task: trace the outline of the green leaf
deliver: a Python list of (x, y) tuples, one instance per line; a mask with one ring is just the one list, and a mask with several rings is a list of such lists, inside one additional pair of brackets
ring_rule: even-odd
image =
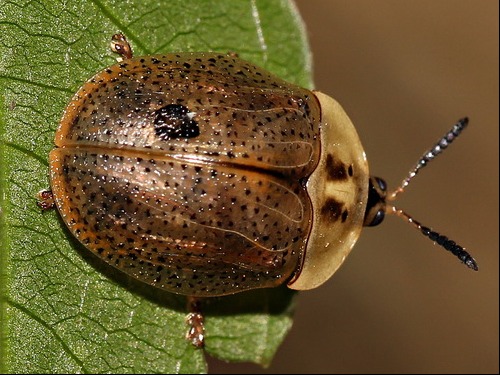
[[(231, 51), (301, 86), (311, 86), (309, 56), (300, 20), (293, 5), (285, 0), (231, 0), (205, 1), (201, 0), (59, 1), (2, 1), (0, 8), (0, 294), (0, 371), (15, 373), (101, 373), (105, 372), (120, 373), (163, 372), (198, 373), (207, 371), (203, 353), (184, 340), (186, 311), (184, 298), (142, 285), (107, 267), (77, 243), (55, 211), (42, 213), (36, 204), (36, 193), (49, 186), (47, 156), (53, 145), (54, 133), (63, 109), (77, 88), (94, 73), (115, 62), (116, 56), (109, 51), (110, 36), (117, 31), (124, 32), (133, 46), (135, 55), (175, 51)], [(292, 324), (293, 293), (282, 287), (272, 290), (261, 290), (223, 298), (209, 299), (206, 304), (207, 352), (216, 357), (233, 361), (251, 361), (267, 365)]]

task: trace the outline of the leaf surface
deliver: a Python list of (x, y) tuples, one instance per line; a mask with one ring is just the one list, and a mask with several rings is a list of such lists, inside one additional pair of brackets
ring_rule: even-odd
[[(36, 203), (36, 192), (49, 187), (47, 155), (53, 146), (54, 133), (63, 110), (77, 88), (96, 72), (115, 62), (117, 57), (108, 49), (111, 35), (119, 31), (126, 33), (136, 55), (177, 51), (236, 51), (240, 57), (262, 66), (284, 78), (304, 86), (310, 86), (309, 56), (301, 24), (293, 6), (286, 0), (220, 1), (171, 0), (167, 1), (136, 0), (124, 1), (2, 1), (0, 7), (0, 290), (2, 297), (0, 309), (0, 371), (14, 373), (153, 373), (199, 373), (207, 371), (203, 351), (194, 349), (185, 339), (185, 299), (141, 284), (106, 266), (78, 243), (67, 230), (56, 211), (41, 212)], [(206, 351), (213, 356), (232, 361), (251, 361), (267, 365), (290, 327), (294, 294), (282, 287), (274, 290), (262, 290), (208, 301), (206, 322), (207, 334)]]

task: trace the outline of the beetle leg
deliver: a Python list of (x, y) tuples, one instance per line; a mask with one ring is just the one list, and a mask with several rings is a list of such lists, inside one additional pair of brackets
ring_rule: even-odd
[(120, 55), (119, 61), (132, 58), (133, 54), (132, 49), (124, 34), (120, 33), (112, 35), (112, 39), (110, 44), (112, 51)]
[(50, 190), (42, 190), (37, 195), (37, 199), (38, 197), (37, 205), (44, 211), (55, 208), (55, 203), (52, 191)]
[(199, 348), (203, 348), (204, 344), (205, 329), (204, 326), (204, 318), (201, 312), (200, 305), (200, 301), (195, 297), (187, 297), (188, 309), (189, 313), (186, 318), (186, 324), (188, 324), (189, 328), (186, 334), (186, 339), (190, 341), (195, 347)]

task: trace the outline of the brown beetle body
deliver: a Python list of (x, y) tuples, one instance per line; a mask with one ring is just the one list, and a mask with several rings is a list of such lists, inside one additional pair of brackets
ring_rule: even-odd
[(353, 126), (338, 104), (326, 95), (292, 85), (249, 63), (232, 56), (212, 53), (179, 53), (128, 59), (100, 72), (82, 86), (67, 107), (56, 134), (56, 147), (50, 154), (51, 186), (56, 204), (66, 224), (79, 241), (103, 260), (141, 281), (172, 292), (194, 296), (215, 296), (288, 283), (291, 288), (308, 289), (319, 285), (333, 274), (352, 247), (362, 227), (368, 192), (368, 170), (363, 150)]
[(38, 204), (43, 210), (56, 206), (69, 229), (82, 244), (103, 260), (135, 279), (167, 291), (188, 296), (187, 339), (197, 347), (204, 347), (205, 328), (198, 298), (231, 294), (251, 289), (273, 287), (283, 284), (298, 290), (315, 288), (329, 279), (341, 265), (359, 237), (362, 227), (379, 225), (387, 212), (401, 217), (474, 270), (478, 269), (476, 262), (462, 246), (425, 226), (389, 202), (402, 192), (415, 175), (454, 141), (467, 125), (468, 118), (461, 119), (430, 149), (423, 155), (399, 187), (389, 194), (384, 180), (369, 176), (365, 154), (354, 126), (339, 104), (329, 96), (288, 83), (259, 68), (232, 55), (209, 53), (182, 53), (132, 58), (132, 50), (123, 33), (112, 36), (112, 49), (122, 56), (123, 61), (101, 71), (83, 85), (66, 108), (55, 137), (56, 148), (49, 154), (51, 191), (40, 191)]

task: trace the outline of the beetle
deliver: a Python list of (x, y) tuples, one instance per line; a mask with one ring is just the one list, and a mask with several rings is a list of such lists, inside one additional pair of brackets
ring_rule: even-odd
[(368, 163), (355, 127), (340, 105), (328, 95), (293, 85), (232, 54), (204, 53), (179, 53), (134, 57), (124, 34), (115, 34), (112, 39), (112, 49), (121, 56), (121, 61), (97, 73), (80, 88), (66, 107), (55, 136), (55, 147), (49, 154), (51, 191), (41, 191), (39, 205), (45, 209), (56, 207), (68, 228), (82, 244), (101, 259), (132, 277), (155, 287), (190, 297), (191, 314), (187, 318), (190, 328), (187, 337), (197, 346), (203, 346), (203, 319), (195, 298), (226, 295), (257, 288), (275, 287), (282, 284), (297, 290), (316, 288), (330, 278), (344, 261), (359, 237), (362, 227), (380, 225), (386, 213), (396, 214), (411, 223), (425, 235), (451, 252), (470, 268), (477, 270), (477, 263), (461, 246), (425, 226), (390, 204), (422, 167), (445, 149), (467, 125), (468, 119), (462, 119), (422, 157), (398, 189), (388, 194), (385, 180), (369, 176)]

